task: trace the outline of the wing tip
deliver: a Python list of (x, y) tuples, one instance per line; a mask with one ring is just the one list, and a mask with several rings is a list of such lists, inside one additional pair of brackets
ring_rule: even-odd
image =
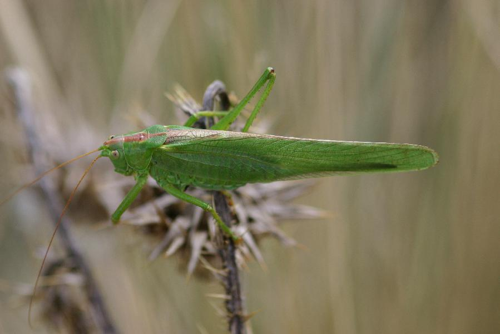
[(427, 158), (423, 162), (422, 167), (417, 170), (424, 170), (435, 166), (439, 163), (440, 159), (438, 153), (434, 150), (428, 147), (424, 146), (420, 146), (420, 149), (426, 153), (425, 158)]

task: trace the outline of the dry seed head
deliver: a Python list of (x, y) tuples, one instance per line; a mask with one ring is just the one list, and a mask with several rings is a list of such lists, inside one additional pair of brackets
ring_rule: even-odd
[(62, 332), (66, 331), (75, 332), (97, 332), (95, 319), (92, 319), (92, 312), (87, 297), (82, 289), (84, 284), (84, 278), (80, 273), (76, 272), (70, 258), (66, 258), (59, 260), (49, 260), (43, 274), (43, 279), (37, 292), (35, 299), (40, 300), (41, 317), (45, 324), (52, 328), (57, 332)]
[[(149, 236), (153, 244), (150, 260), (155, 259), (161, 255), (168, 257), (176, 255), (182, 258), (181, 263), (189, 275), (207, 278), (214, 273), (210, 268), (220, 268), (220, 260), (217, 254), (217, 246), (214, 241), (214, 235), (217, 227), (211, 216), (199, 208), (184, 202), (164, 192), (154, 181), (150, 179), (148, 195), (143, 197), (139, 205), (125, 213), (122, 218), (123, 222), (138, 227), (141, 232)], [(238, 264), (243, 267), (246, 260), (253, 258), (264, 267), (264, 258), (258, 245), (260, 239), (269, 236), (276, 238), (285, 246), (295, 246), (296, 242), (282, 231), (279, 226), (285, 220), (303, 220), (320, 218), (325, 216), (323, 211), (312, 207), (294, 204), (293, 200), (307, 192), (315, 183), (310, 181), (288, 181), (265, 184), (250, 184), (230, 192), (232, 207), (239, 223), (233, 226), (234, 233), (242, 236), (243, 242), (238, 248), (237, 256)], [(178, 87), (173, 94), (167, 94), (177, 107), (179, 114), (192, 114), (201, 108), (186, 91)], [(189, 187), (186, 192), (208, 202), (212, 201), (212, 192), (197, 188)], [(123, 185), (122, 192), (124, 196), (133, 182), (131, 178), (129, 183)], [(240, 124), (234, 124), (233, 130), (241, 129)], [(110, 213), (115, 208), (109, 207)], [(149, 116), (144, 118), (151, 120)], [(201, 260), (204, 264), (200, 265)]]

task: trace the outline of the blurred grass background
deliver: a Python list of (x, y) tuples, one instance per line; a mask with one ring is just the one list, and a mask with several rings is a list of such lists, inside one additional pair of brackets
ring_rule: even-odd
[[(273, 134), (328, 139), (416, 143), (429, 146), (440, 152), (440, 165), (425, 172), (323, 179), (303, 201), (334, 213), (329, 221), (288, 223), (284, 229), (309, 250), (284, 249), (273, 239), (262, 243), (269, 270), (264, 273), (254, 262), (243, 277), (249, 312), (261, 310), (251, 321), (255, 333), (496, 333), (500, 332), (500, 195), (500, 4), (495, 0), (461, 1), (403, 1), (399, 0), (335, 1), (134, 1), (0, 0), (0, 71), (14, 65), (28, 69), (34, 80), (35, 105), (44, 143), (57, 159), (67, 159), (97, 147), (111, 134), (136, 130), (129, 116), (145, 109), (163, 124), (177, 123), (171, 102), (163, 96), (178, 82), (199, 100), (208, 84), (218, 78), (242, 98), (267, 66), (274, 66), (279, 78), (262, 114), (276, 121)], [(89, 258), (115, 322), (123, 333), (174, 333), (223, 332), (225, 325), (204, 294), (221, 291), (217, 284), (187, 280), (174, 259), (148, 262), (143, 240), (127, 227), (100, 229), (81, 224), (75, 228), (79, 246)], [(52, 227), (42, 201), (34, 190), (19, 196), (0, 210), (0, 333), (29, 333), (26, 304), (18, 302), (9, 287), (11, 283), (33, 284), (40, 261), (34, 254), (47, 244)], [(6, 83), (2, 80), (0, 106), (0, 189), (3, 194), (34, 176), (25, 163), (25, 144)], [(108, 162), (99, 162), (91, 177), (119, 179)], [(89, 161), (77, 163), (71, 173), (79, 174)]]

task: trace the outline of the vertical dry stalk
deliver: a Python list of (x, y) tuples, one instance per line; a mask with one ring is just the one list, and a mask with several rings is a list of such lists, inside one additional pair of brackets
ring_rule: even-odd
[[(221, 278), (226, 292), (227, 299), (225, 303), (229, 328), (231, 334), (241, 334), (245, 333), (245, 319), (244, 306), (238, 268), (236, 260), (236, 250), (237, 248), (233, 239), (223, 234), (218, 243), (219, 248), (218, 252), (222, 260), (224, 274)], [(216, 191), (214, 195), (215, 208), (223, 221), (228, 227), (231, 227), (231, 223), (235, 218), (230, 209), (226, 196), (222, 192)]]
[[(236, 260), (236, 246), (234, 240), (224, 234), (217, 241), (219, 255), (222, 261), (222, 266), (225, 273), (220, 278), (224, 286), (227, 298), (225, 305), (226, 306), (228, 327), (231, 334), (245, 334), (245, 327), (244, 308), (238, 266)], [(230, 106), (229, 99), (224, 84), (219, 81), (214, 81), (207, 89), (203, 98), (203, 110), (214, 110), (215, 99), (219, 97), (220, 107), (221, 110), (228, 110)], [(232, 221), (236, 220), (229, 206), (226, 196), (221, 192), (215, 191), (213, 197), (215, 210), (216, 210), (225, 224), (230, 228)], [(200, 119), (195, 126), (206, 127), (210, 126), (214, 122), (211, 117), (206, 119)]]
[[(61, 224), (58, 232), (59, 240), (71, 265), (77, 272), (81, 274), (84, 280), (84, 292), (89, 303), (93, 319), (95, 324), (88, 323), (84, 324), (79, 323), (78, 328), (79, 332), (93, 332), (92, 328), (97, 328), (103, 333), (111, 334), (117, 332), (105, 307), (104, 302), (90, 269), (86, 261), (81, 253), (78, 249), (70, 233), (68, 227), (71, 223), (70, 219), (64, 217)], [(41, 147), (36, 127), (34, 123), (34, 111), (31, 102), (31, 85), (29, 77), (27, 73), (21, 69), (15, 68), (7, 71), (7, 79), (13, 88), (18, 116), (25, 130), (27, 141), (29, 154), (36, 171), (38, 175), (45, 171), (46, 167), (43, 162), (44, 149)], [(53, 182), (48, 178), (43, 178), (40, 182), (40, 186), (43, 192), (48, 205), (54, 225), (58, 220), (63, 207), (60, 197)], [(52, 266), (48, 266), (48, 269), (43, 274), (47, 274)], [(73, 324), (72, 319), (68, 322)], [(71, 329), (76, 330), (76, 328), (68, 328)]]

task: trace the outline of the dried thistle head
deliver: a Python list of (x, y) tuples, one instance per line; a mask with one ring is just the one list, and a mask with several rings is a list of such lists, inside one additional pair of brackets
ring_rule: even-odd
[[(193, 274), (203, 277), (210, 273), (210, 269), (218, 267), (217, 246), (214, 241), (216, 225), (211, 216), (198, 207), (184, 202), (164, 192), (154, 181), (149, 180), (149, 189), (143, 194), (139, 204), (125, 213), (122, 218), (122, 222), (139, 227), (140, 231), (149, 236), (155, 243), (150, 256), (151, 261), (161, 255), (167, 257), (175, 255), (181, 257), (189, 275)], [(250, 184), (229, 192), (233, 203), (232, 208), (239, 224), (232, 227), (236, 235), (242, 235), (243, 242), (238, 248), (237, 257), (239, 266), (244, 266), (246, 260), (253, 258), (264, 266), (264, 259), (258, 245), (259, 240), (267, 236), (272, 236), (287, 246), (293, 246), (297, 243), (282, 231), (279, 226), (282, 221), (296, 219), (315, 219), (324, 216), (324, 212), (312, 207), (294, 204), (293, 200), (307, 192), (315, 182), (309, 181), (288, 181), (265, 184)], [(173, 94), (166, 95), (175, 103), (179, 115), (191, 115), (202, 108), (184, 89), (178, 87)], [(212, 191), (189, 187), (186, 192), (207, 202), (212, 202)], [(124, 196), (133, 184), (133, 179), (119, 185)], [(148, 116), (142, 116), (141, 126), (150, 125), (153, 120)], [(114, 205), (108, 203), (107, 207), (110, 213), (114, 209)], [(240, 125), (236, 123), (231, 130), (237, 130)], [(203, 265), (199, 266), (200, 261)]]
[(92, 309), (84, 292), (85, 279), (75, 266), (70, 257), (62, 259), (50, 259), (42, 275), (41, 283), (34, 300), (41, 302), (37, 305), (41, 309), (40, 315), (45, 324), (49, 325), (55, 332), (87, 332), (91, 333), (97, 331), (95, 319), (93, 319)]

